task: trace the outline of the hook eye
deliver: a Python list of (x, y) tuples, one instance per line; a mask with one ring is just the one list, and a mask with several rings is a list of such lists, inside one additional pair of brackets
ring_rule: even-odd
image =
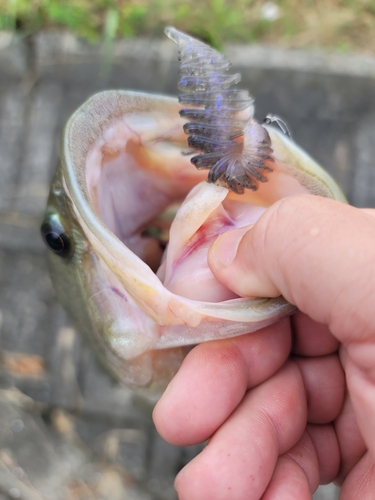
[(291, 139), (292, 139), (292, 137), (289, 129), (285, 122), (278, 116), (276, 115), (268, 114), (264, 120), (263, 119), (263, 124), (270, 125), (276, 124), (281, 130), (281, 131)]

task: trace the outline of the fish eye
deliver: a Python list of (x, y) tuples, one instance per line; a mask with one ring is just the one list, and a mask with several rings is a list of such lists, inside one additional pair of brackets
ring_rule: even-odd
[(71, 250), (71, 246), (70, 239), (59, 220), (55, 217), (50, 217), (44, 221), (41, 227), (41, 234), (43, 239), (45, 243), (55, 254), (60, 256), (65, 257), (69, 255)]

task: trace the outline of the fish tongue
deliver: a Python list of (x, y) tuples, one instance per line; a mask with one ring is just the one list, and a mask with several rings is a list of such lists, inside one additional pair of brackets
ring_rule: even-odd
[(218, 236), (224, 232), (234, 229), (242, 228), (244, 232), (254, 224), (265, 210), (265, 208), (251, 203), (245, 197), (235, 195), (227, 196), (229, 192), (227, 188), (220, 185), (203, 182), (194, 187), (177, 212), (170, 229), (169, 243), (165, 252), (163, 263), (157, 273), (166, 288), (176, 294), (190, 299), (207, 302), (219, 302), (236, 298), (235, 294), (216, 280), (208, 265), (207, 258), (208, 251), (211, 245)]
[(228, 188), (203, 182), (195, 187), (178, 210), (170, 229), (169, 243), (167, 247), (164, 261), (157, 274), (168, 289), (174, 293), (196, 300), (216, 302), (233, 298), (236, 296), (216, 280), (207, 264), (207, 254), (209, 246), (218, 235), (233, 226), (233, 222), (222, 204), (228, 193)]

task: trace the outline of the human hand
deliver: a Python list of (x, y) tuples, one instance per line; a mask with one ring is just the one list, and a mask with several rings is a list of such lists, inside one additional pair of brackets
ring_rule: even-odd
[[(217, 499), (308, 499), (319, 484), (336, 480), (343, 484), (340, 499), (373, 499), (375, 489), (375, 305), (375, 211), (358, 209), (330, 200), (309, 196), (285, 198), (272, 206), (246, 234), (236, 230), (223, 234), (210, 249), (209, 265), (220, 281), (241, 296), (283, 296), (298, 307), (300, 312), (258, 332), (233, 339), (202, 344), (191, 351), (155, 409), (154, 420), (161, 435), (174, 444), (187, 445), (210, 440), (204, 451), (185, 467), (176, 478), (176, 487), (181, 500)], [(340, 361), (336, 352), (340, 341)]]

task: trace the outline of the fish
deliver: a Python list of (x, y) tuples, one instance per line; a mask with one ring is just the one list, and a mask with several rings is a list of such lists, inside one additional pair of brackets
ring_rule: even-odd
[(177, 371), (188, 352), (199, 343), (251, 333), (293, 313), (296, 308), (282, 297), (238, 297), (216, 280), (207, 263), (207, 253), (210, 246), (221, 233), (238, 228), (249, 229), (270, 205), (283, 197), (301, 193), (310, 193), (346, 202), (343, 193), (326, 171), (291, 139), (289, 132), (277, 127), (278, 120), (255, 121), (253, 100), (246, 91), (236, 89), (241, 75), (228, 73), (230, 65), (225, 56), (198, 40), (169, 26), (164, 32), (178, 45), (180, 65), (179, 97), (115, 90), (104, 91), (89, 98), (68, 120), (62, 135), (61, 160), (53, 179), (41, 231), (48, 253), (50, 273), (59, 300), (83, 333), (90, 339), (100, 360), (113, 377), (135, 390), (159, 395)]

